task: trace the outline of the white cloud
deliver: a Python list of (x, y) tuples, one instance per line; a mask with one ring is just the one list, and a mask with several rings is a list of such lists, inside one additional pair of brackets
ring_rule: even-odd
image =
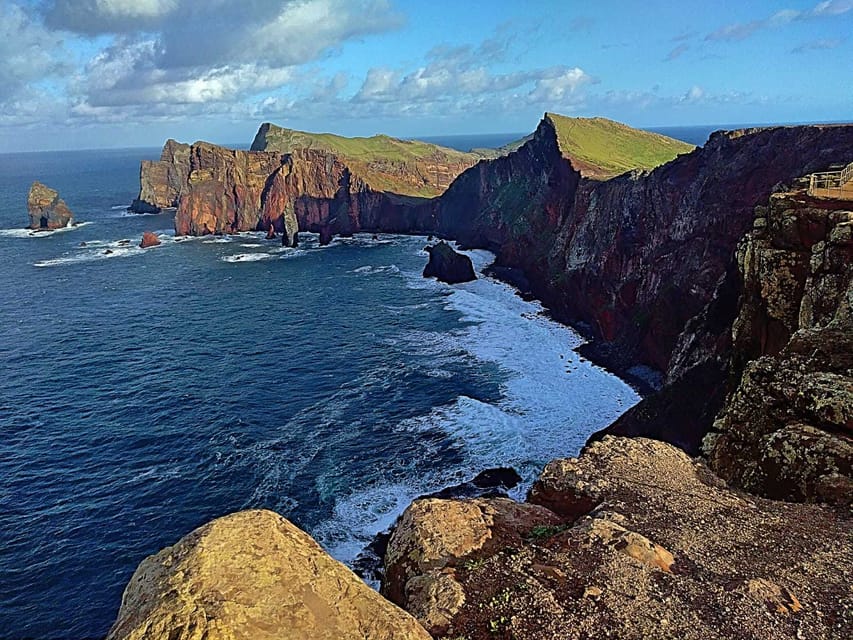
[(806, 10), (783, 9), (766, 18), (743, 23), (732, 23), (721, 27), (707, 35), (705, 40), (712, 41), (734, 41), (743, 40), (764, 29), (781, 27), (797, 20), (805, 20), (842, 15), (853, 10), (853, 0), (827, 0), (820, 2), (810, 9)]
[(4, 104), (18, 97), (22, 92), (27, 93), (29, 84), (67, 71), (61, 38), (30, 18), (19, 6), (0, 0), (0, 80), (0, 104)]
[(536, 80), (533, 88), (528, 96), (528, 102), (537, 103), (560, 105), (575, 101), (580, 88), (593, 82), (593, 78), (578, 67), (566, 69), (559, 68), (547, 71), (544, 75)]

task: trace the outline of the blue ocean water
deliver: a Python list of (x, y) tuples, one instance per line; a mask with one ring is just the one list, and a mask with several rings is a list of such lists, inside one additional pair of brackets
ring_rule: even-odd
[[(124, 587), (139, 562), (209, 519), (244, 507), (272, 507), (310, 532), (336, 557), (348, 563), (418, 495), (465, 480), (486, 468), (511, 464), (530, 482), (547, 459), (576, 453), (590, 432), (604, 426), (639, 399), (627, 385), (573, 353), (581, 338), (546, 318), (537, 304), (523, 301), (508, 286), (488, 278), (452, 287), (422, 278), (424, 238), (396, 236), (342, 238), (323, 248), (308, 234), (298, 249), (286, 249), (253, 233), (226, 238), (174, 239), (171, 215), (131, 216), (122, 210), (137, 193), (139, 159), (158, 157), (158, 149), (0, 155), (0, 540), (0, 638), (103, 637), (116, 615)], [(27, 189), (34, 178), (58, 189), (83, 225), (71, 230), (31, 236), (25, 229)], [(157, 231), (164, 244), (146, 251), (136, 247), (144, 230)], [(470, 252), (479, 270), (492, 260), (487, 252)]]

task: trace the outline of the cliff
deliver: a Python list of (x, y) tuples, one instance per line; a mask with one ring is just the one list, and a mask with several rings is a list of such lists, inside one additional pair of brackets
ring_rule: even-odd
[(270, 123), (263, 123), (256, 135), (250, 148), (254, 151), (273, 151), (288, 154), (304, 149), (319, 151), (332, 156), (348, 167), (353, 176), (368, 184), (375, 190), (422, 198), (430, 198), (440, 195), (461, 172), (477, 163), (483, 156), (477, 153), (467, 153), (417, 140), (402, 140), (383, 135), (366, 138), (349, 138), (332, 134), (309, 133), (283, 128)]
[(752, 231), (739, 243), (736, 258), (742, 285), (738, 313), (733, 325), (731, 368), (737, 383), (704, 444), (712, 468), (729, 482), (769, 497), (850, 504), (853, 499), (853, 207), (853, 203), (809, 198), (804, 188), (773, 194), (768, 206), (757, 207)]
[(591, 176), (587, 159), (575, 160), (559, 119), (547, 115), (530, 141), (512, 155), (480, 164), (462, 174), (438, 201), (437, 211), (440, 233), (472, 246), (489, 248), (497, 254), (497, 265), (524, 269), (534, 294), (545, 302), (557, 317), (585, 329), (598, 341), (586, 350), (622, 372), (639, 363), (664, 372), (664, 389), (628, 412), (608, 433), (659, 437), (695, 453), (726, 396), (731, 327), (737, 311), (738, 286), (733, 255), (739, 239), (752, 227), (753, 210), (780, 184), (853, 156), (853, 125), (778, 127), (714, 133), (705, 145), (650, 171), (635, 170), (604, 181)]
[(430, 201), (378, 191), (352, 173), (349, 167), (334, 155), (321, 150), (297, 149), (287, 153), (234, 150), (204, 142), (184, 146), (170, 140), (166, 144), (159, 162), (142, 161), (140, 194), (131, 207), (135, 212), (150, 212), (176, 206), (175, 229), (177, 235), (200, 235), (271, 229), (282, 234), (284, 245), (296, 244), (298, 229), (322, 233), (329, 237), (333, 234), (351, 234), (359, 231), (428, 232), (434, 227)]
[(30, 187), (27, 201), (30, 229), (44, 231), (63, 228), (72, 223), (73, 215), (62, 198), (61, 199), (56, 191), (35, 180)]

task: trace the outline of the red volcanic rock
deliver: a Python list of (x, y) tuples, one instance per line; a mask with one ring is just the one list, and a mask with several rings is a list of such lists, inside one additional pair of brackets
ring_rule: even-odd
[(142, 239), (139, 246), (144, 249), (147, 248), (160, 245), (161, 242), (158, 236), (152, 232), (147, 231), (143, 233)]
[(275, 228), (273, 224), (270, 224), (268, 228), (267, 233), (265, 237), (268, 240), (276, 239), (277, 236)]

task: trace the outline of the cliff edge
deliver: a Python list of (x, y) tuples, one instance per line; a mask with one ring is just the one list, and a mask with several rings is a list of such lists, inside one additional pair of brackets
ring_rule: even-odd
[(282, 517), (270, 511), (252, 510), (221, 517), (193, 531), (173, 546), (145, 559), (138, 567), (124, 593), (117, 620), (106, 640), (135, 640), (159, 638), (174, 640), (305, 640), (429, 640), (429, 636), (415, 620), (377, 594), (340, 563), (332, 559), (310, 537)]

